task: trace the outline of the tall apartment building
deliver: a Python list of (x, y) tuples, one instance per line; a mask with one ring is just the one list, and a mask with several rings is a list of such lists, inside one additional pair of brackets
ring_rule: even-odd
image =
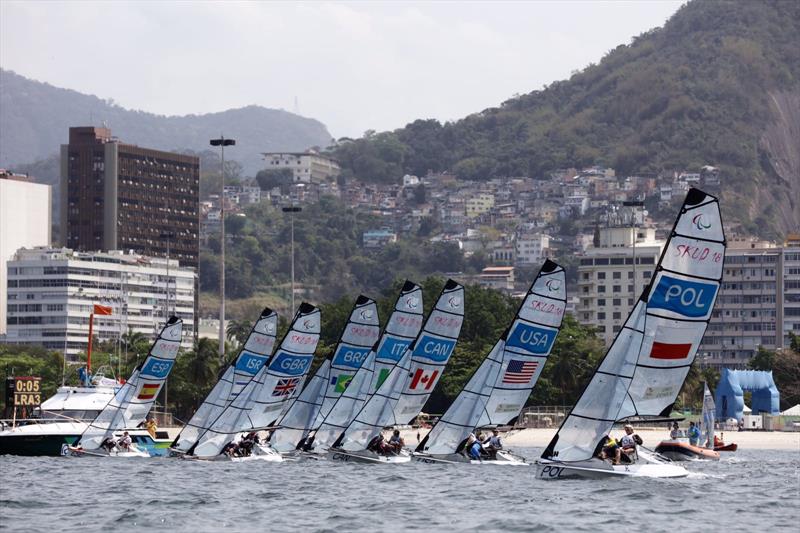
[(0, 336), (6, 334), (7, 306), (7, 262), (20, 247), (49, 246), (51, 241), (51, 186), (35, 183), (26, 176), (0, 170)]
[(53, 350), (66, 351), (68, 359), (74, 359), (77, 354), (86, 351), (88, 344), (89, 318), (95, 304), (112, 307), (112, 316), (95, 316), (93, 331), (100, 341), (114, 340), (127, 331), (139, 332), (151, 338), (155, 337), (169, 315), (174, 314), (184, 320), (184, 348), (191, 348), (193, 336), (195, 287), (196, 274), (191, 267), (179, 267), (177, 261), (151, 257), (121, 252), (77, 252), (64, 248), (39, 247), (19, 250), (8, 264), (8, 327), (7, 342), (18, 344), (37, 344)]
[(182, 266), (197, 267), (199, 252), (199, 158), (125, 144), (113, 137), (109, 128), (74, 127), (69, 129), (69, 144), (61, 146), (61, 208), (62, 246), (81, 251), (116, 250), (132, 250), (150, 256), (166, 256), (169, 248), (169, 256), (178, 260)]
[(338, 176), (340, 172), (340, 167), (336, 161), (328, 157), (313, 151), (295, 153), (291, 152), (263, 153), (266, 166), (266, 170), (273, 170), (288, 169), (292, 171), (294, 183), (319, 183)]
[(608, 227), (599, 229), (599, 246), (589, 247), (580, 259), (578, 270), (578, 303), (576, 307), (576, 316), (582, 324), (595, 326), (607, 346), (613, 341), (641, 293), (653, 275), (654, 269), (665, 243), (655, 239), (655, 230), (651, 228), (636, 228), (636, 265), (634, 274), (633, 244), (634, 228), (629, 227)]
[(771, 350), (778, 350), (789, 347), (790, 341), (789, 332), (800, 336), (800, 236), (791, 236), (783, 246), (751, 240), (730, 240), (726, 251), (723, 281), (709, 327), (699, 350), (699, 356), (704, 364), (717, 367), (744, 368), (760, 347)]
[(782, 255), (783, 287), (782, 295), (783, 299), (783, 348), (790, 346), (791, 339), (789, 333), (800, 336), (800, 234), (790, 234), (785, 242)]

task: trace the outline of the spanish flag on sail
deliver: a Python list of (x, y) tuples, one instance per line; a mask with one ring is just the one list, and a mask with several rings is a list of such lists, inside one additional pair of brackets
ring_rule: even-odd
[(141, 386), (138, 396), (137, 394), (137, 399), (144, 400), (149, 400), (154, 398), (158, 394), (160, 387), (159, 383), (150, 384), (152, 383), (145, 383)]

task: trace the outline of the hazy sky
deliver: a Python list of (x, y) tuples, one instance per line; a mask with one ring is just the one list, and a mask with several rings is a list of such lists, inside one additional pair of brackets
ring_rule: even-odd
[(334, 136), (359, 136), (367, 129), (383, 130), (397, 128), (416, 118), (455, 119), (496, 105), (516, 93), (530, 92), (601, 59), (610, 49), (655, 26), (661, 26), (683, 3), (676, 1), (453, 2), (163, 2), (61, 2), (0, 0), (0, 66), (30, 78), (110, 99), (125, 107), (163, 114), (205, 113), (253, 104), (294, 111), (296, 99), (300, 114), (322, 120)]

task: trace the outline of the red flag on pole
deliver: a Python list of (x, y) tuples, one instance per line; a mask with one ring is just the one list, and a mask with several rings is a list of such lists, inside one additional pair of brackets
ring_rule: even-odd
[(94, 314), (99, 315), (112, 315), (113, 311), (112, 307), (96, 304), (94, 304)]

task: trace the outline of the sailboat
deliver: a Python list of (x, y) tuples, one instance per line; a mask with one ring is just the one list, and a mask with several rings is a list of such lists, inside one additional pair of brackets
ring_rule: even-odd
[(233, 401), (264, 365), (272, 354), (276, 339), (278, 315), (272, 310), (265, 307), (254, 325), (235, 360), (227, 367), (221, 377), (174, 441), (170, 449), (173, 454), (185, 454), (196, 444), (198, 439)]
[(355, 418), (340, 435), (329, 451), (329, 457), (334, 460), (374, 463), (396, 463), (411, 462), (410, 454), (402, 448), (391, 448), (383, 442), (382, 431), (384, 427), (405, 424), (417, 416), (438, 382), (454, 350), (463, 323), (464, 311), (464, 288), (453, 280), (448, 280), (417, 338), (407, 349), (396, 366), (367, 401)]
[(316, 307), (305, 302), (300, 305), (288, 330), (275, 353), (256, 373), (243, 389), (197, 439), (196, 443), (187, 450), (185, 457), (208, 459), (229, 459), (236, 461), (255, 459), (278, 462), (282, 460), (281, 455), (268, 446), (255, 443), (250, 454), (243, 457), (232, 456), (224, 452), (234, 446), (236, 437), (243, 432), (257, 432), (271, 427), (279, 417), (283, 408), (297, 396), (309, 371), (320, 334), (320, 310)]
[(527, 465), (525, 461), (506, 450), (500, 450), (491, 458), (470, 459), (467, 448), (470, 436), (476, 428), (506, 424), (518, 417), (539, 377), (550, 353), (560, 329), (566, 304), (566, 282), (564, 269), (548, 259), (543, 265), (518, 309), (514, 320), (477, 369), (451, 405), (416, 448), (414, 460), (426, 463), (462, 463), (516, 465)]
[(687, 375), (707, 326), (721, 282), (726, 244), (721, 219), (718, 199), (697, 189), (689, 190), (657, 265), (654, 277), (646, 288), (580, 397), (537, 463), (537, 478), (633, 476), (654, 477), (679, 477), (689, 475), (686, 470), (640, 447), (637, 451), (638, 460), (631, 464), (612, 465), (598, 457), (607, 436), (616, 422), (635, 417), (639, 418), (668, 416)]
[(361, 409), (369, 396), (379, 388), (399, 361), (412, 341), (416, 338), (422, 326), (423, 312), (422, 289), (413, 282), (406, 281), (400, 291), (392, 312), (378, 341), (371, 349), (363, 362), (342, 392), (333, 391), (334, 396), (329, 395), (323, 402), (313, 430), (301, 441), (303, 449), (311, 451), (317, 456), (324, 456), (339, 436), (348, 426)]
[(377, 306), (374, 300), (361, 295), (357, 299), (333, 352), (323, 363), (291, 406), (282, 416), (276, 424), (277, 428), (270, 436), (270, 446), (282, 454), (292, 453), (302, 446), (303, 439), (314, 426), (314, 422), (322, 411), (327, 414), (336, 399), (346, 390), (354, 375), (368, 355), (380, 335), (380, 327)]
[(128, 380), (84, 431), (75, 445), (67, 447), (72, 456), (88, 455), (136, 457), (149, 457), (152, 453), (144, 446), (139, 446), (137, 442), (132, 442), (128, 447), (120, 447), (115, 439), (124, 431), (130, 433), (145, 420), (172, 368), (180, 347), (183, 321), (175, 317), (171, 317), (160, 333), (143, 362), (137, 366)]

